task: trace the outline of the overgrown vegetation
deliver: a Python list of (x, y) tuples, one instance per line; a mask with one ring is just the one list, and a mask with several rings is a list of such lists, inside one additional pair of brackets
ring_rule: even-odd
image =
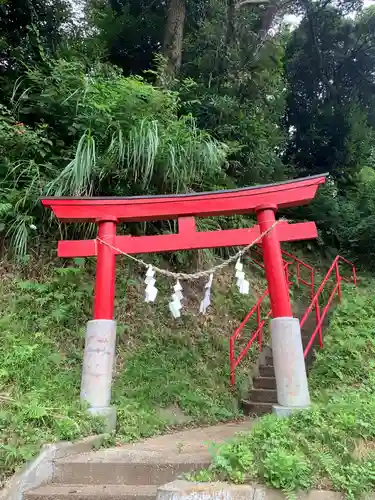
[[(49, 215), (40, 208), (40, 198), (43, 194), (56, 195), (129, 195), (209, 189), (225, 181), (223, 166), (228, 148), (197, 127), (193, 116), (178, 116), (178, 95), (173, 92), (156, 88), (139, 78), (122, 76), (113, 68), (99, 64), (92, 67), (88, 79), (84, 62), (58, 59), (49, 63), (48, 76), (38, 68), (29, 71), (21, 82), (15, 87), (12, 112), (4, 107), (0, 107), (0, 149), (4, 155), (0, 171), (4, 181), (0, 190), (0, 216), (7, 236), (16, 255), (24, 256), (27, 252), (27, 244), (36, 239), (32, 226), (38, 227), (38, 238), (57, 234), (56, 224), (50, 228)], [(39, 123), (34, 129), (16, 121), (16, 116), (30, 116)], [(58, 125), (55, 117), (60, 116)]]
[(273, 415), (266, 416), (254, 426), (250, 433), (238, 436), (234, 441), (224, 445), (219, 450), (210, 469), (199, 473), (196, 479), (205, 480), (220, 478), (236, 482), (261, 481), (272, 487), (284, 490), (292, 499), (294, 491), (322, 488), (345, 492), (348, 499), (357, 500), (375, 488), (375, 407), (373, 395), (375, 390), (374, 364), (375, 350), (375, 317), (374, 312), (375, 298), (372, 292), (374, 282), (370, 281), (366, 286), (362, 284), (361, 289), (346, 289), (344, 302), (335, 312), (329, 328), (325, 335), (325, 348), (317, 353), (317, 359), (310, 373), (309, 382), (313, 403), (312, 409), (300, 412), (287, 419), (280, 419)]
[[(329, 179), (311, 207), (289, 211), (288, 218), (316, 220), (320, 233), (318, 250), (348, 254), (362, 266), (373, 267), (375, 252), (375, 168), (374, 145), (375, 7), (364, 8), (360, 0), (301, 0), (264, 2), (227, 0), (83, 0), (72, 4), (66, 0), (0, 0), (0, 229), (4, 272), (2, 276), (0, 366), (0, 473), (8, 474), (47, 440), (74, 438), (98, 430), (98, 422), (89, 420), (83, 408), (78, 406), (84, 323), (91, 315), (91, 270), (77, 266), (54, 269), (53, 258), (57, 238), (92, 237), (97, 229), (92, 225), (59, 226), (39, 204), (42, 195), (133, 195), (190, 192), (240, 187), (328, 171)], [(114, 400), (118, 407), (120, 439), (132, 439), (158, 432), (172, 424), (161, 409), (175, 404), (191, 423), (211, 422), (239, 416), (227, 386), (227, 335), (249, 306), (236, 295), (228, 294), (228, 282), (217, 288), (216, 305), (204, 320), (188, 313), (173, 326), (161, 305), (151, 320), (137, 290), (136, 274), (126, 279), (119, 280), (117, 317), (120, 326)], [(304, 478), (312, 465), (314, 482), (334, 474), (319, 472), (325, 468), (308, 461), (301, 443), (288, 463), (284, 447), (279, 458), (269, 454), (262, 473), (268, 482), (287, 488), (308, 486)], [(361, 473), (361, 461), (346, 461), (351, 449), (349, 445), (334, 480), (349, 492), (361, 489), (344, 479)], [(180, 252), (164, 258), (163, 265), (177, 267), (202, 266), (213, 254)], [(325, 410), (320, 406), (313, 412), (292, 419), (290, 424), (266, 419), (264, 425), (275, 426), (275, 436), (302, 428), (305, 417), (323, 418)], [(175, 231), (175, 223), (167, 221), (121, 227), (121, 233), (153, 234)], [(245, 215), (197, 221), (201, 229), (248, 226), (253, 223)], [(366, 406), (367, 388), (362, 381), (355, 395), (349, 386), (347, 396), (327, 396), (329, 405), (347, 405), (349, 421), (353, 416), (350, 404), (360, 393)], [(286, 24), (284, 14), (300, 15), (301, 23)], [(234, 466), (233, 478), (242, 479), (240, 467)], [(293, 468), (300, 472), (286, 479), (283, 475)], [(370, 484), (369, 472), (361, 488)]]
[[(0, 483), (22, 463), (36, 454), (42, 444), (59, 440), (71, 440), (103, 430), (101, 422), (90, 419), (84, 407), (79, 405), (79, 396), (84, 340), (84, 326), (91, 313), (92, 291), (92, 270), (90, 265), (79, 261), (72, 267), (37, 266), (34, 261), (33, 273), (28, 265), (14, 274), (14, 267), (3, 267), (0, 294), (0, 321), (2, 342), (0, 348)], [(227, 339), (242, 315), (246, 313), (249, 298), (240, 296), (225, 277), (217, 284), (212, 311), (207, 317), (198, 317), (196, 313), (202, 289), (184, 288), (189, 296), (189, 308), (178, 323), (165, 314), (170, 291), (167, 282), (160, 290), (161, 303), (156, 307), (143, 303), (142, 277), (128, 270), (125, 274), (119, 271), (116, 312), (118, 323), (117, 352), (112, 403), (117, 407), (118, 426), (115, 440), (125, 442), (171, 429), (175, 426), (205, 424), (240, 418), (236, 395), (230, 390)], [(242, 366), (238, 378), (239, 387), (246, 382), (251, 356)], [(254, 281), (254, 287), (264, 287), (263, 281)], [(177, 408), (178, 416), (173, 415)]]
[(22, 279), (2, 270), (0, 302), (2, 340), (0, 348), (1, 367), (0, 374), (0, 485), (9, 473), (13, 472), (18, 465), (34, 456), (40, 448), (41, 444), (59, 439), (68, 440), (100, 431), (101, 423), (90, 420), (85, 409), (80, 407), (79, 400), (80, 361), (82, 360), (82, 331), (83, 319), (91, 293), (91, 287), (85, 286), (78, 278), (82, 271), (78, 268), (58, 268), (52, 275), (47, 268), (38, 279)]
[[(372, 265), (375, 239), (366, 235), (373, 230), (374, 190), (364, 189), (374, 176), (374, 11), (373, 6), (363, 10), (360, 0), (331, 1), (297, 0), (264, 6), (256, 3), (216, 0), (175, 0), (150, 2), (146, 0), (82, 0), (73, 12), (69, 2), (5, 0), (0, 5), (0, 77), (3, 91), (0, 100), (0, 230), (6, 245), (17, 256), (24, 257), (42, 242), (62, 233), (40, 207), (39, 198), (46, 194), (83, 195), (130, 195), (186, 192), (238, 187), (327, 171), (330, 175), (330, 183), (309, 211), (293, 211), (291, 217), (316, 219), (324, 243), (367, 265)], [(147, 227), (132, 227), (137, 233), (171, 231), (170, 225), (163, 223)], [(302, 16), (300, 25), (288, 26), (282, 16), (293, 13)], [(233, 226), (233, 220), (219, 220), (219, 227)], [(86, 236), (91, 229), (75, 227), (74, 231)]]

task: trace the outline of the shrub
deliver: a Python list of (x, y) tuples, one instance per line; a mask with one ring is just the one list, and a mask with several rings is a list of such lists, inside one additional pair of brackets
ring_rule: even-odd
[(273, 415), (267, 416), (255, 424), (250, 433), (239, 436), (219, 449), (209, 472), (198, 474), (197, 479), (218, 477), (235, 481), (262, 481), (272, 487), (284, 490), (292, 497), (294, 491), (321, 487), (345, 492), (348, 499), (357, 500), (375, 487), (374, 461), (375, 421), (375, 404), (373, 396), (375, 389), (374, 363), (375, 349), (375, 298), (372, 292), (373, 281), (358, 291), (350, 288), (345, 289), (347, 298), (336, 311), (325, 338), (324, 348), (317, 353), (317, 358), (311, 371), (310, 384), (314, 405), (311, 409), (297, 413), (286, 419), (280, 419)]

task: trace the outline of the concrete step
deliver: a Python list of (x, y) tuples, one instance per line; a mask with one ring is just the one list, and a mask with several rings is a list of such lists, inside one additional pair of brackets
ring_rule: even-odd
[(84, 454), (56, 461), (53, 482), (60, 484), (83, 484), (92, 485), (109, 484), (116, 485), (120, 484), (135, 485), (139, 484), (158, 485), (164, 484), (174, 480), (180, 475), (207, 467), (211, 461), (209, 454), (181, 455), (176, 455), (169, 458), (163, 454), (136, 450), (132, 451), (119, 450), (118, 455), (113, 452), (106, 454), (104, 449), (95, 459), (88, 460)]
[(267, 356), (265, 359), (265, 363), (263, 364), (273, 366), (273, 356)]
[(276, 381), (275, 377), (258, 377), (253, 380), (253, 388), (256, 389), (276, 389)]
[(277, 401), (277, 391), (273, 389), (252, 389), (250, 393), (250, 400), (255, 403), (255, 402), (276, 403)]
[(103, 485), (70, 485), (48, 484), (27, 492), (23, 496), (23, 500), (66, 500), (70, 499), (79, 500), (155, 500), (157, 492), (157, 486), (141, 485), (131, 486), (122, 484), (120, 485), (107, 484)]
[(265, 414), (272, 413), (272, 409), (273, 403), (257, 402), (255, 402), (247, 400), (242, 400), (241, 405), (245, 414), (248, 415), (253, 415), (260, 416)]
[(259, 368), (259, 373), (261, 377), (275, 377), (275, 374), (274, 367), (270, 365), (261, 365)]
[[(304, 349), (310, 340), (313, 330), (312, 330), (307, 333), (302, 335), (302, 342)], [(264, 364), (266, 365), (273, 366), (273, 356), (266, 356)], [(315, 339), (313, 345), (319, 345), (319, 339), (317, 335)]]
[(301, 337), (302, 338), (302, 342), (304, 342), (309, 341), (311, 337), (314, 330), (313, 329), (307, 332), (308, 333), (303, 333)]
[[(317, 336), (313, 343), (311, 347), (310, 348), (309, 353), (313, 353), (315, 350), (319, 350), (320, 349), (319, 340)], [(308, 343), (310, 340), (310, 338), (305, 341), (303, 341), (303, 349), (304, 351), (308, 344)]]

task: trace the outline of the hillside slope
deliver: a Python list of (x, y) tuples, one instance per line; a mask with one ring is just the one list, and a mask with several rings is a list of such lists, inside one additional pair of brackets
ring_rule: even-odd
[(330, 326), (324, 337), (325, 347), (319, 352), (310, 373), (309, 384), (314, 405), (311, 409), (299, 413), (287, 419), (279, 419), (273, 415), (267, 416), (254, 426), (251, 432), (237, 438), (232, 442), (222, 447), (211, 469), (200, 474), (199, 480), (225, 479), (237, 482), (259, 481), (290, 493), (300, 489), (321, 488), (345, 492), (348, 499), (357, 500), (375, 488), (375, 405), (374, 401), (375, 383), (374, 369), (375, 361), (375, 298), (373, 291), (375, 281), (371, 280), (357, 288), (345, 287), (344, 302), (334, 313)]
[[(173, 284), (162, 278), (158, 280), (159, 296), (155, 305), (144, 304), (143, 295), (143, 276), (127, 264), (127, 268), (118, 267), (116, 317), (118, 322), (116, 366), (112, 401), (118, 410), (117, 441), (127, 441), (161, 432), (179, 425), (195, 425), (235, 419), (241, 416), (237, 403), (238, 399), (229, 384), (228, 337), (265, 287), (264, 277), (253, 270), (251, 296), (240, 296), (236, 290), (231, 269), (215, 279), (213, 291), (213, 305), (205, 317), (197, 313), (204, 289), (204, 282), (185, 287), (186, 307), (180, 320), (173, 320), (168, 310), (168, 302)], [(102, 423), (88, 418), (85, 411), (79, 404), (79, 395), (85, 324), (92, 314), (93, 263), (79, 261), (65, 268), (39, 262), (22, 269), (4, 263), (0, 293), (0, 328), (2, 341), (0, 345), (0, 484), (20, 464), (34, 455), (43, 443), (58, 440), (70, 440), (100, 431)], [(242, 364), (237, 377), (239, 390), (243, 384), (246, 389), (251, 362), (257, 354), (255, 350)]]

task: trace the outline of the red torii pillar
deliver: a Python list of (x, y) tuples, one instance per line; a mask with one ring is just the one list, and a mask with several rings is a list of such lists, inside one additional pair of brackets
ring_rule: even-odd
[[(58, 241), (58, 255), (62, 257), (80, 257), (97, 256), (97, 262), (94, 305), (94, 319), (88, 322), (87, 329), (81, 390), (81, 398), (89, 403), (92, 413), (106, 416), (109, 427), (115, 426), (115, 410), (110, 405), (112, 372), (115, 350), (116, 324), (114, 320), (114, 305), (116, 254), (122, 252), (133, 254), (247, 245), (275, 224), (277, 210), (309, 203), (314, 198), (319, 185), (325, 182), (325, 174), (275, 184), (232, 190), (182, 195), (128, 197), (118, 198), (67, 198), (49, 197), (42, 199), (43, 205), (51, 209), (61, 222), (95, 222), (98, 226), (98, 237), (111, 246), (104, 245), (97, 240)], [(317, 238), (315, 222), (291, 224), (281, 221), (262, 238), (262, 245), (273, 318), (271, 322), (273, 355), (277, 385), (278, 403), (274, 410), (282, 414), (310, 405), (299, 323), (298, 319), (293, 318), (288, 289), (284, 273), (280, 242)], [(258, 225), (251, 228), (202, 232), (196, 232), (194, 216), (205, 217), (221, 215), (244, 214), (252, 212), (257, 213)], [(177, 234), (133, 237), (116, 235), (116, 227), (119, 222), (135, 222), (178, 219), (179, 230)]]

